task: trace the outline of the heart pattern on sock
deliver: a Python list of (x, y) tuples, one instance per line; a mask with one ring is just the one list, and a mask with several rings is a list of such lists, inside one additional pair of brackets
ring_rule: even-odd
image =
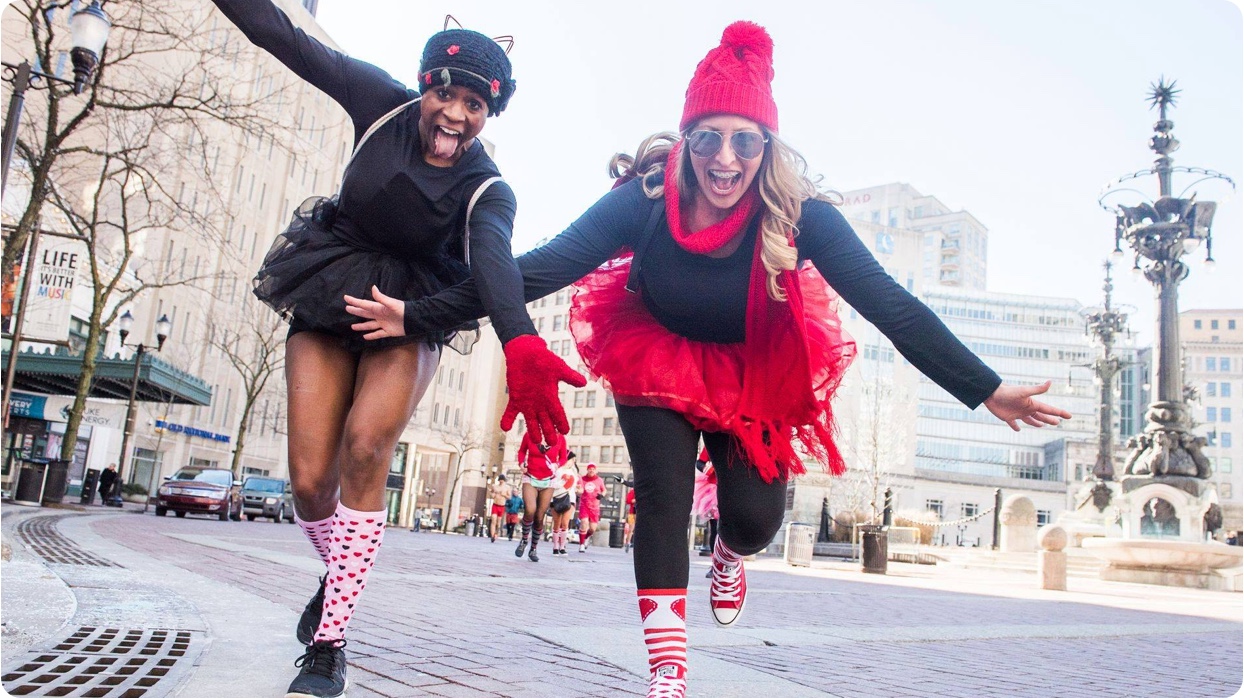
[[(326, 594), (324, 606), (324, 620), (315, 635), (315, 641), (342, 639), (351, 617), (360, 591), (366, 587), (366, 580), (374, 561), (376, 553), (381, 545), (385, 527), (384, 512), (356, 512), (339, 503), (333, 519), (329, 558), (336, 563), (337, 572), (331, 579), (331, 594)], [(367, 541), (366, 553), (358, 548), (355, 538)], [(351, 550), (352, 545), (357, 549)]]
[(316, 521), (307, 521), (303, 520), (295, 514), (295, 521), (300, 527), (323, 562), (328, 566), (331, 556), (332, 521), (334, 517), (330, 516), (324, 519)]

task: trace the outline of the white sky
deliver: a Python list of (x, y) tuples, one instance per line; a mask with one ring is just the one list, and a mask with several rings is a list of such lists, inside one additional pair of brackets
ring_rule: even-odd
[[(1086, 304), (1100, 303), (1101, 263), (1113, 246), (1113, 216), (1097, 207), (1098, 191), (1117, 176), (1150, 167), (1155, 155), (1146, 147), (1156, 116), (1146, 101), (1149, 84), (1164, 74), (1183, 90), (1171, 117), (1182, 148), (1174, 154), (1176, 165), (1200, 166), (1244, 180), (1244, 54), (1240, 8), (1225, 0), (1042, 0), (885, 0), (736, 2), (628, 2), (320, 0), (318, 21), (346, 51), (414, 85), (421, 46), (450, 12), (468, 29), (517, 38), (511, 56), (518, 88), (505, 114), (489, 120), (483, 135), (497, 144), (497, 163), (519, 197), (515, 252), (562, 230), (607, 190), (606, 160), (654, 132), (676, 128), (687, 84), (697, 63), (734, 19), (748, 19), (766, 26), (775, 41), (775, 92), (783, 137), (802, 153), (827, 187), (845, 191), (899, 180), (975, 216), (989, 228), (988, 291), (1073, 297)], [(1202, 185), (1198, 199), (1220, 201), (1214, 227), (1216, 268), (1211, 275), (1197, 262), (1181, 288), (1181, 309), (1242, 307), (1241, 196), (1220, 185)], [(1132, 324), (1146, 342), (1151, 336), (1153, 293), (1147, 282), (1120, 271), (1115, 301), (1139, 307)], [(1156, 199), (1156, 177), (1140, 183)]]

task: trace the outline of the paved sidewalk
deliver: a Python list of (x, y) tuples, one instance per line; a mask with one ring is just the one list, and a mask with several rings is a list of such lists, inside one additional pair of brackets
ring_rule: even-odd
[[(856, 564), (817, 561), (811, 569), (793, 569), (772, 558), (749, 563), (749, 604), (739, 628), (717, 629), (708, 614), (705, 558), (692, 557), (689, 625), (691, 696), (888, 698), (943, 697), (1123, 698), (1129, 696), (1217, 698), (1235, 695), (1244, 677), (1244, 598), (1237, 594), (1071, 579), (1067, 593), (1036, 590), (1034, 575), (894, 564), (888, 576), (861, 575)], [(31, 695), (93, 695), (102, 698), (175, 696), (282, 696), (300, 649), (291, 632), (298, 613), (315, 587), (319, 564), (295, 525), (116, 513), (31, 510), (4, 506), (2, 531), (13, 557), (0, 565), (4, 687), (10, 691), (61, 665), (60, 675)], [(349, 634), (351, 696), (643, 696), (647, 667), (637, 621), (630, 555), (606, 548), (555, 559), (546, 543), (540, 564), (513, 557), (513, 543), (391, 529), (386, 544)], [(122, 658), (87, 676), (81, 669), (110, 651)], [(158, 662), (127, 658), (146, 648)], [(46, 693), (52, 685), (79, 692)]]

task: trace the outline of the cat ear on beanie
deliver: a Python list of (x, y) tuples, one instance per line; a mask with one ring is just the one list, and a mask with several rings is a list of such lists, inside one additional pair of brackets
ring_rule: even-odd
[(778, 111), (772, 95), (771, 84), (773, 77), (773, 42), (766, 29), (750, 21), (737, 21), (725, 28), (719, 45), (711, 50), (698, 65), (687, 90), (680, 130), (685, 130), (701, 118), (716, 114), (733, 114), (751, 119), (773, 132), (778, 132)]

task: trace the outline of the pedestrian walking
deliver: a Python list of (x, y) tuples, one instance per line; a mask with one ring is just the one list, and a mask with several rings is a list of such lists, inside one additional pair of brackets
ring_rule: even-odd
[(577, 457), (574, 451), (569, 451), (565, 462), (555, 471), (553, 492), (550, 507), (554, 513), (552, 526), (553, 532), (553, 555), (566, 555), (566, 543), (570, 522), (575, 513), (581, 476), (577, 464)]
[(107, 505), (109, 501), (114, 487), (117, 483), (117, 467), (115, 463), (109, 463), (105, 469), (100, 473), (98, 481), (98, 491), (101, 501), (101, 505)]
[[(695, 483), (693, 491), (692, 514), (705, 520), (706, 527), (704, 548), (698, 553), (702, 556), (711, 555), (716, 543), (718, 523), (717, 486), (717, 477), (708, 452), (704, 447), (696, 461)], [(711, 566), (705, 576), (710, 579), (714, 573)]]
[[(971, 409), (981, 404), (1014, 428), (1055, 424), (1070, 414), (1034, 400), (1050, 386), (1017, 387), (1005, 384), (943, 325), (937, 316), (892, 279), (867, 250), (830, 198), (818, 191), (801, 156), (778, 136), (778, 111), (771, 92), (773, 45), (767, 31), (754, 23), (740, 22), (727, 26), (720, 43), (698, 65), (686, 93), (679, 134), (659, 134), (644, 141), (635, 156), (615, 156), (611, 169), (624, 180), (561, 235), (519, 258), (528, 298), (539, 298), (577, 281), (569, 321), (585, 366), (611, 388), (634, 470), (636, 495), (635, 570), (640, 616), (650, 663), (649, 697), (681, 698), (686, 692), (686, 592), (689, 568), (685, 534), (692, 501), (695, 457), (701, 435), (716, 465), (720, 521), (709, 596), (710, 611), (717, 624), (732, 625), (741, 615), (748, 591), (741, 558), (768, 546), (782, 523), (788, 478), (805, 470), (794, 443), (833, 473), (846, 467), (833, 441), (832, 396), (856, 349), (840, 327), (832, 288), (888, 337), (907, 360)], [(401, 326), (378, 314), (376, 322), (395, 331), (452, 326), (483, 311), (475, 284), (469, 281), (412, 307), (419, 317)], [(807, 89), (824, 90), (818, 75), (803, 76)]]
[(525, 549), (531, 562), (538, 562), (537, 546), (545, 530), (545, 519), (552, 498), (555, 469), (565, 462), (568, 452), (564, 438), (554, 430), (549, 444), (543, 443), (531, 432), (529, 424), (518, 449), (517, 461), (523, 469), (522, 494), (524, 505), (520, 542), (515, 550), (515, 557), (522, 557)]
[(606, 492), (606, 483), (597, 473), (597, 466), (593, 463), (587, 463), (586, 471), (579, 486), (580, 495), (579, 514), (579, 553), (585, 553), (591, 542), (591, 538), (598, 528), (600, 520), (600, 502)]
[(513, 537), (516, 529), (519, 525), (524, 506), (524, 501), (521, 495), (518, 491), (514, 491), (506, 503), (506, 531), (507, 541), (513, 541)]
[[(301, 670), (290, 686), (288, 696), (336, 697), (346, 690), (345, 634), (378, 553), (386, 527), (385, 480), (397, 440), (434, 376), (444, 345), (465, 351), (469, 345), (462, 325), (370, 341), (355, 330), (344, 299), (382, 292), (414, 300), (476, 275), (489, 280), (484, 303), (501, 340), (511, 371), (574, 373), (539, 338), (527, 314), (510, 245), (516, 201), (478, 137), (489, 117), (501, 114), (516, 89), (506, 49), (485, 35), (464, 29), (447, 29), (429, 38), (418, 63), (419, 91), (408, 88), (377, 67), (341, 54), (302, 31), (271, 0), (213, 0), (250, 41), (340, 104), (353, 124), (355, 152), (346, 166), (338, 196), (307, 199), (270, 249), (254, 281), (254, 294), (291, 322), (286, 345), (289, 467), (297, 520), (327, 568), (300, 619), (296, 634), (308, 648), (295, 664)], [(510, 386), (509, 419), (526, 412), (528, 424), (563, 423), (552, 403), (532, 409), (542, 399), (517, 383)]]
[(495, 543), (506, 515), (506, 504), (513, 493), (513, 487), (508, 483), (504, 474), (499, 474), (492, 487), (489, 532), (490, 541)]

